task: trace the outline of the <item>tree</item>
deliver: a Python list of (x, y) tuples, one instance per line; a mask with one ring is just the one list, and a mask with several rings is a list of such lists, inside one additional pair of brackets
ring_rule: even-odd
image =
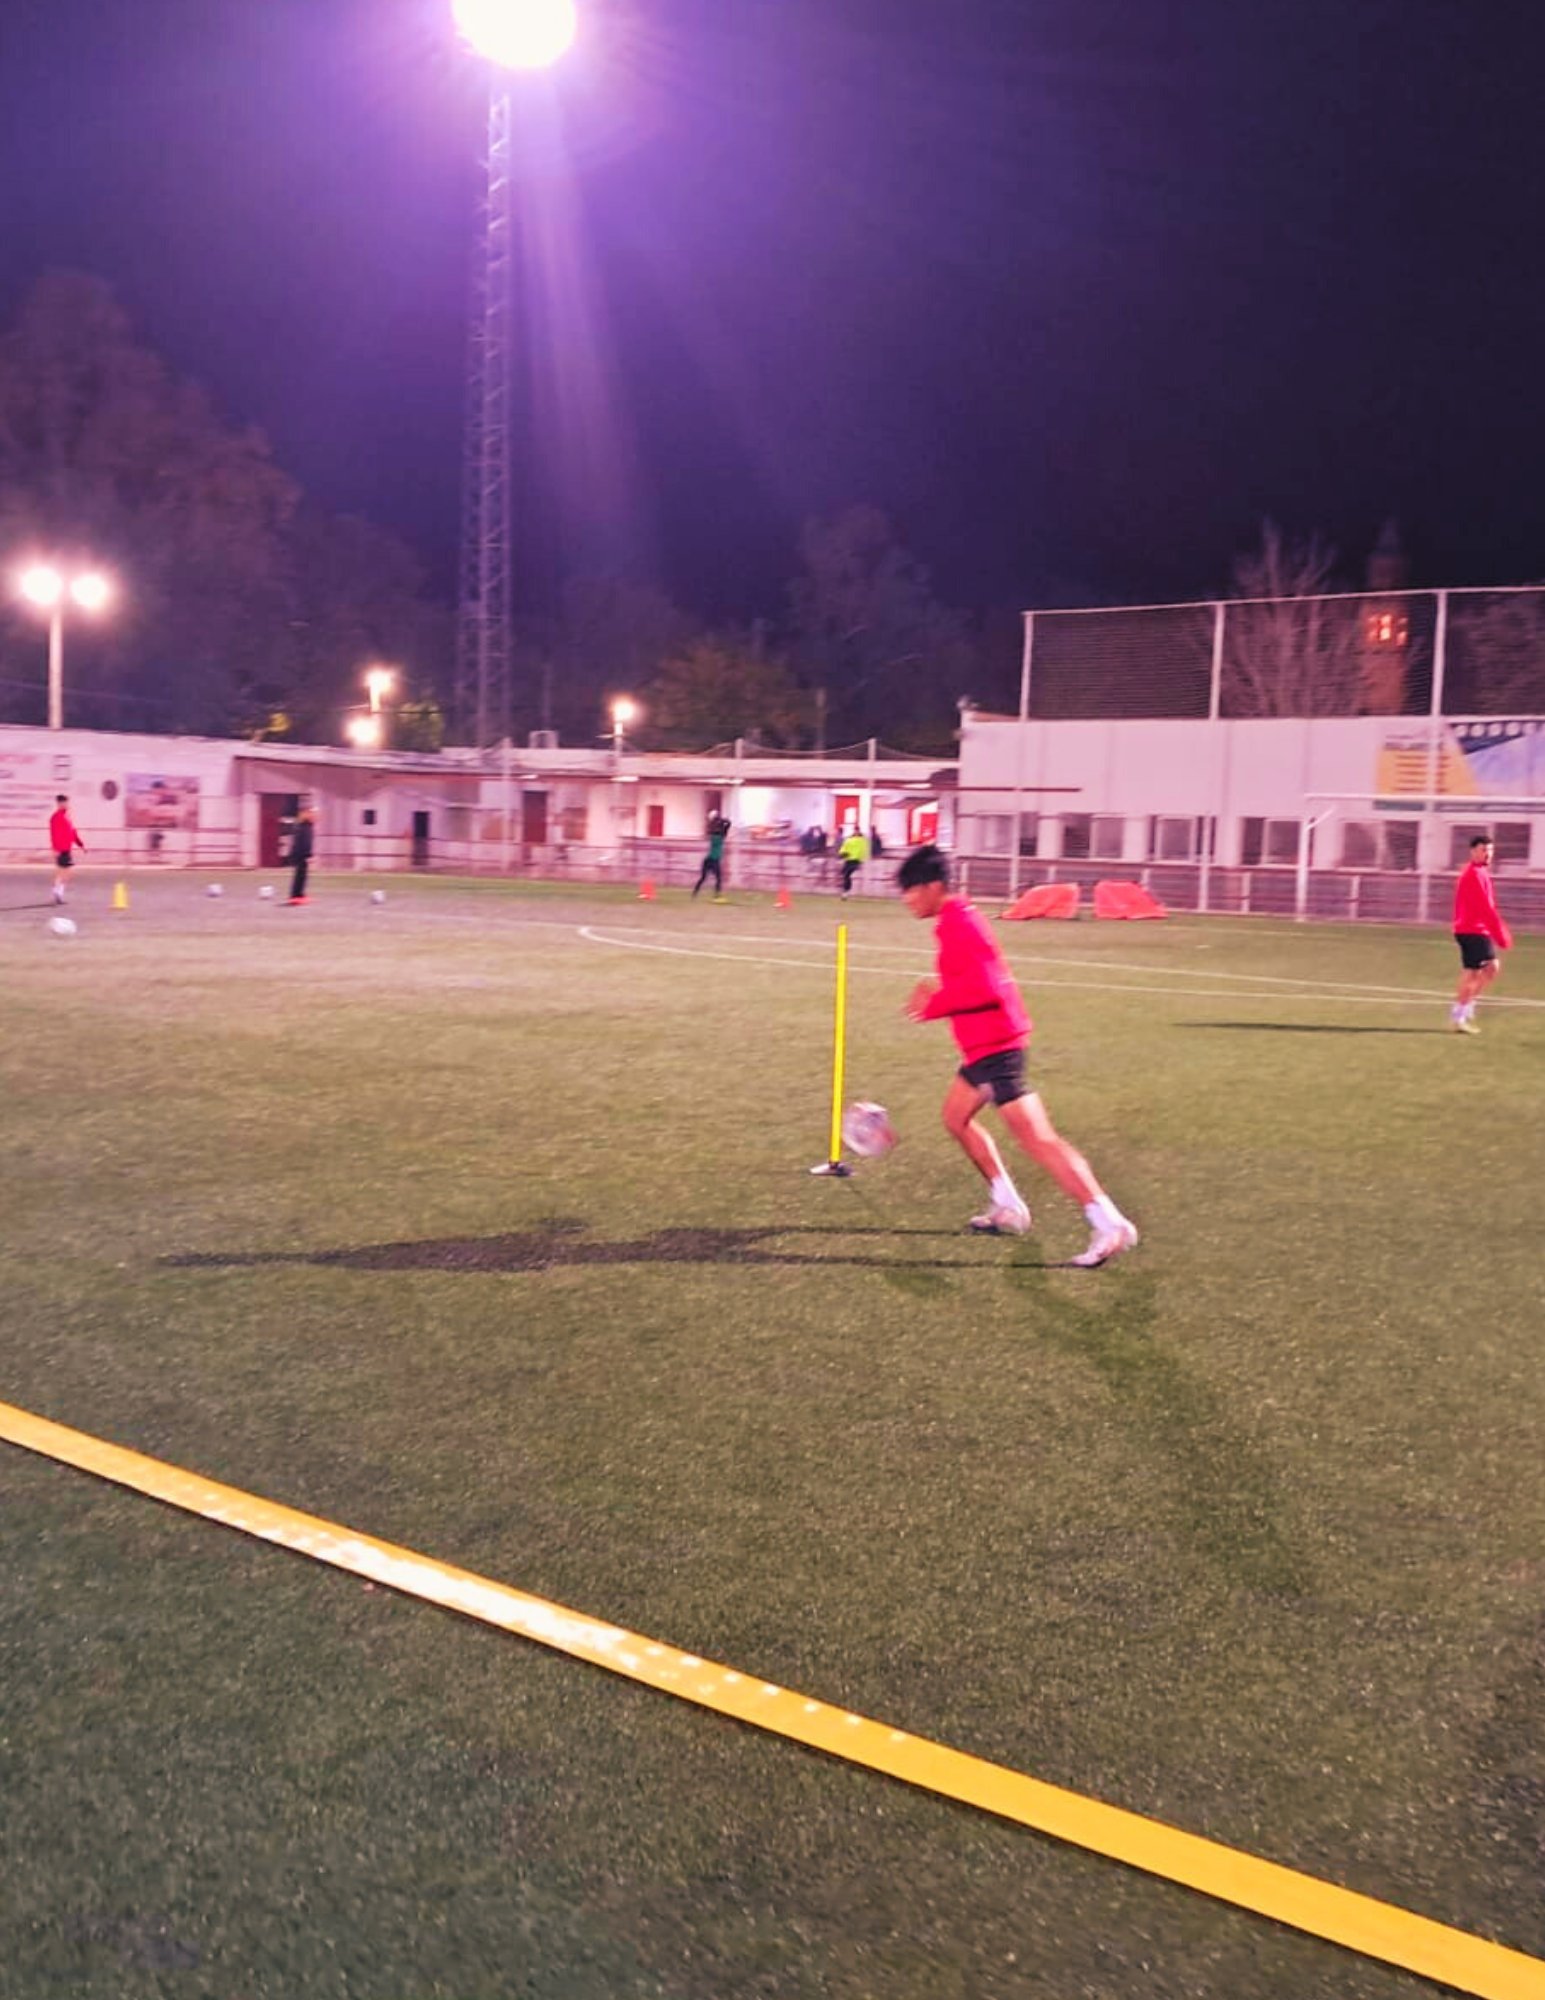
[(1450, 713), (1529, 714), (1545, 713), (1545, 590), (1451, 598), (1445, 704)]
[(260, 434), (223, 426), (201, 389), (175, 380), (157, 355), (133, 341), (127, 319), (105, 284), (79, 273), (55, 272), (38, 281), (0, 347), (0, 549), (10, 556), (27, 549), (81, 551), (122, 577), (121, 596), (99, 641), (74, 650), (69, 698), (72, 711), (155, 728), (218, 728), (230, 722), (234, 683), (246, 661), (283, 635), (283, 531), (299, 497), (293, 483), (273, 464)]
[(700, 637), (668, 657), (644, 692), (645, 740), (662, 748), (703, 748), (743, 736), (777, 748), (797, 747), (804, 739), (809, 723), (809, 703), (781, 661), (767, 656), (753, 641), (727, 635)]
[(341, 715), (364, 700), (361, 673), (371, 662), (386, 662), (400, 676), (392, 739), (403, 746), (404, 706), (414, 706), (416, 688), (434, 706), (434, 690), (447, 682), (452, 632), (449, 612), (425, 599), (423, 566), (400, 539), (358, 516), (336, 516), (302, 505), (286, 533), (288, 612), (285, 644), (264, 650), (261, 680), (240, 679), (242, 703), (261, 714), (278, 705), (291, 715), (295, 735), (304, 740), (337, 740)]
[[(223, 422), (203, 389), (175, 377), (160, 357), (134, 339), (127, 317), (105, 284), (84, 274), (57, 271), (38, 280), (0, 344), (0, 561), (35, 552), (79, 553), (115, 573), (120, 587), (111, 618), (71, 640), (66, 719), (94, 725), (218, 734), (233, 731), (336, 737), (339, 707), (358, 700), (358, 669), (384, 654), (430, 685), (442, 679), (448, 647), (448, 621), (423, 599), (423, 576), (410, 552), (378, 528), (304, 507), (298, 486), (274, 463), (261, 433)], [(9, 618), (5, 682), (40, 680), (36, 630)], [(23, 694), (8, 704), (12, 715), (39, 708)]]
[(826, 697), (829, 735), (851, 740), (884, 734), (892, 743), (908, 738), (917, 748), (949, 747), (958, 697), (971, 689), (977, 658), (964, 621), (935, 598), (927, 571), (898, 543), (887, 516), (871, 506), (855, 506), (830, 519), (807, 521), (800, 538), (801, 569), (789, 592), (794, 661), (801, 680)]
[(1270, 520), (1264, 523), (1260, 549), (1235, 561), (1235, 597), (1254, 601), (1231, 605), (1225, 618), (1221, 692), (1223, 714), (1234, 717), (1280, 717), (1349, 716), (1360, 712), (1367, 663), (1359, 608), (1356, 601), (1332, 598), (1334, 554), (1316, 535), (1294, 543)]

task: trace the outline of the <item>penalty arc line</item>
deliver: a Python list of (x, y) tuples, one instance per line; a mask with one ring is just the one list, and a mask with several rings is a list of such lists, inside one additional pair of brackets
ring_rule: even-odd
[(853, 1713), (401, 1547), (228, 1486), (0, 1402), (0, 1439), (339, 1569), (519, 1635), (702, 1707), (1024, 1826), (1484, 2000), (1545, 2000), (1545, 1961), (1426, 1917)]

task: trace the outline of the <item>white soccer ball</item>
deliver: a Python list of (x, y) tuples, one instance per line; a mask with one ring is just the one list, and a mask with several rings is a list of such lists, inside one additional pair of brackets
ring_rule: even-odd
[(223, 887), (219, 884), (210, 884), (207, 888), (206, 893), (208, 897), (217, 898), (223, 896)]
[(77, 935), (77, 924), (70, 918), (63, 915), (57, 915), (49, 919), (48, 928), (53, 935), (60, 937), (72, 937)]
[(851, 1152), (862, 1158), (878, 1158), (888, 1153), (897, 1144), (897, 1136), (884, 1108), (877, 1103), (862, 1101), (849, 1105), (843, 1115), (841, 1130), (844, 1143)]
[(259, 887), (258, 894), (259, 898), (263, 900), (272, 900), (275, 893), (274, 889), (272, 885), (265, 884)]
[(380, 888), (370, 891), (370, 902), (375, 905), (380, 905), (385, 903), (386, 899), (386, 892)]

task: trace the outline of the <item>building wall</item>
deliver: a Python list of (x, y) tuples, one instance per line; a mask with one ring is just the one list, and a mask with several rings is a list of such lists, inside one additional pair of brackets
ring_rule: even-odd
[[(1154, 819), (1216, 821), (1212, 859), (1224, 866), (1258, 859), (1249, 850), (1263, 821), (1291, 825), (1326, 814), (1313, 856), (1317, 866), (1349, 865), (1347, 854), (1385, 854), (1385, 865), (1448, 868), (1451, 826), (1467, 814), (1466, 800), (1506, 793), (1517, 805), (1468, 807), (1469, 818), (1507, 820), (1527, 830), (1527, 852), (1509, 856), (1514, 865), (1545, 868), (1545, 717), (1450, 719), (1443, 724), (1434, 765), (1427, 721), (1383, 717), (1307, 720), (1176, 721), (1166, 720), (1028, 722), (968, 715), (963, 733), (960, 775), (961, 849), (976, 856), (1011, 852), (1015, 809), (1040, 821), (1025, 837), (1040, 860), (1064, 854), (1072, 826), (1088, 816), (1107, 821), (1103, 859), (1127, 862), (1153, 859)], [(1387, 838), (1392, 821), (1416, 822), (1410, 858)], [(1429, 815), (1420, 803), (1436, 769), (1443, 805)], [(1346, 834), (1349, 822), (1367, 830), (1366, 837)]]

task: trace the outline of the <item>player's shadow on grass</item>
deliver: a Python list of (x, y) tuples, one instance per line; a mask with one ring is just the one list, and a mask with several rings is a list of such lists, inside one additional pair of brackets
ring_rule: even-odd
[[(788, 1238), (851, 1238), (946, 1237), (965, 1245), (961, 1232), (832, 1225), (786, 1225), (734, 1228), (664, 1228), (637, 1239), (614, 1240), (590, 1238), (582, 1221), (559, 1217), (524, 1230), (492, 1236), (431, 1238), (319, 1250), (178, 1254), (160, 1259), (163, 1265), (186, 1270), (289, 1266), (328, 1267), (362, 1271), (430, 1271), (469, 1274), (539, 1272), (563, 1268), (632, 1265), (716, 1265), (736, 1267), (868, 1268), (883, 1272), (971, 1272), (1006, 1268), (980, 1256), (935, 1257), (808, 1253), (779, 1247)], [(1014, 1269), (1059, 1269), (1059, 1261), (1014, 1258)]]
[(1440, 1026), (1411, 1027), (1371, 1024), (1291, 1023), (1276, 1021), (1217, 1021), (1183, 1021), (1177, 1026), (1190, 1029), (1305, 1034), (1366, 1035), (1437, 1035), (1449, 1032)]

